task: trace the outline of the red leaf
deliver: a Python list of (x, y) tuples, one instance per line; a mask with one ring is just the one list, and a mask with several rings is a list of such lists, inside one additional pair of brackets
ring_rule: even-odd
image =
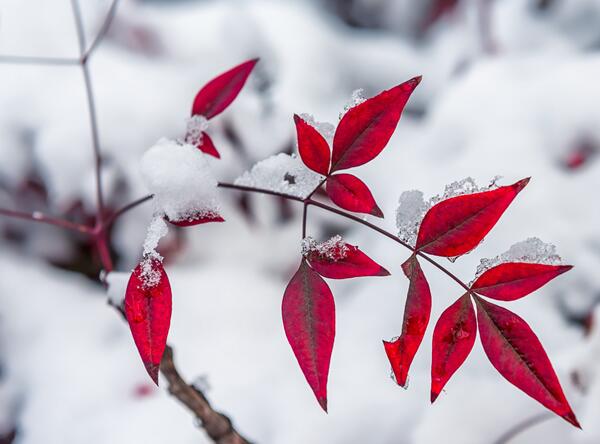
[(357, 247), (349, 244), (344, 244), (338, 247), (338, 251), (327, 254), (323, 254), (316, 250), (309, 252), (307, 256), (307, 260), (312, 268), (323, 277), (335, 279), (343, 279), (368, 276), (389, 276), (390, 274), (387, 270), (375, 262)]
[(159, 368), (166, 344), (170, 324), (172, 297), (169, 281), (161, 262), (155, 259), (146, 259), (135, 268), (129, 280), (125, 297), (125, 312), (135, 343), (148, 373), (157, 386)]
[(427, 253), (439, 256), (452, 257), (459, 256), (468, 252), (477, 246), (494, 226), (516, 196), (529, 183), (529, 177), (509, 186), (504, 186), (493, 190), (459, 196), (447, 199), (433, 206), (424, 217), (419, 230), (416, 248)]
[(544, 285), (551, 280), (572, 268), (572, 266), (564, 265), (552, 265), (529, 263), (503, 263), (485, 271), (473, 284), (472, 288), (475, 292), (488, 297), (499, 300), (510, 301), (521, 298), (531, 293)]
[(329, 197), (335, 204), (344, 209), (355, 212), (370, 214), (379, 217), (383, 217), (383, 213), (376, 203), (369, 189), (366, 184), (356, 177), (350, 174), (336, 174), (328, 178), (326, 184), (326, 190)]
[(332, 293), (324, 280), (302, 260), (298, 270), (289, 283), (285, 291), (282, 304), (282, 313), (285, 333), (299, 364), (321, 407), (327, 412), (327, 383), (329, 368), (335, 333), (335, 307)]
[(387, 144), (397, 125), (404, 107), (413, 91), (421, 80), (421, 77), (416, 77), (391, 89), (384, 91), (378, 95), (350, 109), (342, 118), (334, 135), (331, 172), (358, 166), (368, 162), (377, 156)]
[(218, 76), (207, 83), (197, 94), (194, 101), (191, 114), (194, 115), (201, 115), (209, 119), (214, 117), (226, 109), (238, 95), (259, 59), (254, 59), (243, 63)]
[(195, 226), (196, 225), (214, 222), (223, 222), (225, 221), (222, 216), (216, 213), (208, 213), (203, 212), (193, 215), (192, 215), (185, 219), (173, 221), (167, 218), (165, 219), (172, 224), (181, 227)]
[(430, 318), (431, 306), (431, 295), (429, 285), (416, 257), (412, 255), (402, 266), (404, 273), (410, 282), (405, 306), (403, 323), (401, 336), (393, 342), (384, 341), (385, 350), (392, 367), (396, 381), (399, 385), (405, 387), (407, 383), (409, 369), (415, 355), (422, 341)]
[(298, 148), (300, 156), (305, 165), (312, 170), (323, 175), (328, 175), (331, 154), (328, 143), (318, 131), (312, 126), (306, 122), (298, 115), (294, 115), (294, 119), (296, 127), (298, 142)]
[(202, 141), (197, 146), (198, 149), (207, 154), (215, 157), (220, 159), (220, 155), (215, 146), (211, 138), (206, 132), (202, 132)]
[(549, 360), (538, 338), (525, 321), (511, 311), (476, 297), (479, 331), (484, 350), (490, 361), (499, 373), (511, 383), (552, 411), (576, 427), (580, 427), (574, 414), (565, 397), (559, 381)]
[(436, 324), (433, 335), (432, 363), (431, 376), (431, 402), (435, 401), (446, 384), (466, 359), (473, 347), (477, 332), (477, 327), (475, 313), (469, 295), (465, 294), (443, 312)]

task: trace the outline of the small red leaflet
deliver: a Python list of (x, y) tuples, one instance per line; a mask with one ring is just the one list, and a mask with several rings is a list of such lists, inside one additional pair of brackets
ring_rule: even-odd
[(225, 222), (224, 218), (218, 213), (207, 213), (203, 212), (198, 214), (188, 216), (184, 219), (173, 221), (166, 218), (167, 221), (174, 225), (181, 227), (185, 227), (198, 225), (207, 223), (218, 222)]
[(323, 277), (335, 279), (343, 279), (368, 276), (388, 276), (390, 273), (384, 268), (375, 262), (356, 246), (345, 243), (332, 246), (331, 250), (326, 253), (313, 249), (307, 253), (306, 258), (312, 268)]
[(479, 331), (484, 350), (490, 361), (500, 374), (512, 384), (576, 427), (580, 426), (563, 392), (558, 379), (543, 347), (535, 334), (524, 320), (515, 314), (508, 310), (475, 296), (477, 308)]
[(478, 245), (497, 222), (516, 196), (528, 183), (530, 179), (524, 179), (512, 185), (500, 187), (493, 190), (453, 197), (438, 203), (427, 212), (422, 221), (419, 230), (416, 244), (416, 248), (421, 251), (438, 256), (453, 257), (462, 255), (470, 251)]
[(306, 122), (299, 115), (294, 115), (294, 119), (296, 127), (298, 142), (298, 148), (300, 156), (305, 165), (312, 170), (322, 175), (326, 176), (329, 171), (330, 158), (331, 156), (329, 146), (327, 142), (324, 138), (316, 129)]
[(527, 295), (541, 287), (556, 277), (572, 268), (572, 266), (566, 265), (551, 265), (532, 263), (503, 263), (487, 270), (480, 276), (476, 280), (471, 287), (476, 293), (498, 300), (510, 301), (518, 299)]
[(392, 342), (384, 341), (385, 350), (393, 370), (396, 382), (406, 388), (410, 366), (421, 343), (429, 321), (431, 309), (431, 295), (429, 285), (417, 259), (413, 254), (402, 266), (404, 273), (410, 282), (405, 307), (401, 337)]
[(436, 324), (433, 335), (431, 378), (431, 402), (435, 401), (448, 381), (466, 359), (471, 351), (475, 342), (477, 331), (477, 326), (475, 312), (469, 294), (465, 294), (443, 312)]
[(206, 132), (202, 132), (202, 140), (197, 146), (198, 149), (207, 154), (220, 159), (220, 155), (215, 146), (211, 138)]
[(331, 172), (359, 166), (368, 162), (374, 158), (384, 149), (392, 135), (398, 123), (405, 105), (416, 87), (421, 82), (421, 77), (415, 77), (395, 87), (385, 91), (351, 108), (342, 118), (335, 132), (333, 143)]
[(370, 214), (383, 219), (383, 213), (376, 203), (369, 189), (366, 184), (356, 177), (350, 174), (335, 174), (328, 178), (326, 184), (326, 191), (331, 200), (340, 207), (349, 211)]
[(207, 83), (197, 94), (194, 100), (191, 113), (193, 115), (201, 115), (210, 120), (228, 107), (238, 95), (259, 59), (254, 59), (245, 62), (216, 77)]
[(129, 280), (125, 297), (125, 314), (138, 350), (147, 371), (154, 382), (158, 385), (158, 374), (160, 364), (165, 347), (170, 324), (172, 298), (170, 284), (161, 262), (157, 259), (145, 258), (133, 271)]
[(292, 278), (285, 291), (282, 304), (282, 314), (285, 333), (305, 377), (323, 410), (327, 411), (327, 384), (329, 368), (335, 333), (335, 308), (333, 296), (328, 286), (318, 273), (311, 269), (303, 259), (298, 270)]

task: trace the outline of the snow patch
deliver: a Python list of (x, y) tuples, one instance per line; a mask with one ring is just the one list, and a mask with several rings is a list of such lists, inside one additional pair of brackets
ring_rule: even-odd
[(186, 124), (186, 133), (185, 142), (192, 145), (197, 146), (201, 145), (203, 137), (203, 132), (207, 130), (209, 123), (208, 119), (202, 115), (193, 115), (187, 119)]
[(301, 249), (302, 254), (305, 258), (311, 255), (317, 255), (322, 258), (335, 262), (344, 259), (347, 255), (350, 248), (340, 235), (335, 235), (326, 241), (319, 243), (313, 238), (309, 236), (302, 240)]
[(148, 189), (154, 196), (153, 200), (157, 214), (164, 214), (170, 221), (179, 221), (220, 213), (217, 198), (217, 182), (212, 173), (205, 154), (192, 145), (165, 139), (161, 139), (144, 154), (141, 163), (141, 168), (144, 181)]
[(236, 185), (265, 189), (272, 191), (303, 198), (307, 196), (318, 187), (324, 177), (306, 168), (297, 156), (283, 153), (270, 157), (255, 164), (249, 172), (246, 172), (235, 180)]
[(357, 89), (353, 91), (350, 100), (344, 105), (344, 109), (339, 115), (340, 121), (346, 113), (351, 109), (364, 102), (367, 100), (364, 96), (364, 91), (361, 87), (361, 89)]
[(114, 271), (107, 274), (105, 278), (105, 281), (108, 286), (107, 291), (107, 298), (111, 304), (118, 307), (122, 305), (124, 301), (126, 290), (130, 276), (128, 273), (122, 272), (116, 272)]
[(314, 128), (331, 144), (333, 140), (335, 132), (335, 126), (329, 122), (325, 122), (317, 121), (313, 115), (307, 113), (303, 113), (298, 116), (301, 118), (308, 124)]

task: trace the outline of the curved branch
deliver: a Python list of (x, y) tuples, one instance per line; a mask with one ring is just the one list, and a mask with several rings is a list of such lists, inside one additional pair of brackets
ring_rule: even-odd
[(93, 230), (92, 228), (82, 224), (71, 222), (65, 219), (53, 217), (37, 211), (30, 213), (0, 208), (0, 216), (4, 216), (52, 225), (67, 229), (69, 230), (87, 234), (91, 234)]
[(537, 425), (547, 421), (555, 417), (552, 413), (546, 412), (541, 413), (526, 419), (520, 423), (517, 424), (507, 431), (496, 440), (495, 439), (494, 444), (506, 444), (510, 442), (515, 437)]

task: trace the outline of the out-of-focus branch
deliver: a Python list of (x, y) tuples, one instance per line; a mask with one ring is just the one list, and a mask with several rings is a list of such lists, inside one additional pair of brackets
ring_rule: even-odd
[(554, 416), (552, 413), (544, 412), (543, 413), (536, 415), (526, 419), (520, 423), (517, 424), (508, 430), (495, 441), (494, 440), (494, 444), (507, 444), (520, 434), (530, 429), (539, 424), (547, 421), (554, 418)]
[(173, 349), (167, 345), (160, 366), (160, 371), (168, 382), (168, 387), (169, 393), (177, 399), (193, 413), (199, 421), (207, 434), (216, 444), (250, 444), (248, 440), (241, 436), (235, 429), (230, 419), (225, 415), (214, 410), (201, 390), (185, 382), (180, 375), (174, 363)]
[(0, 208), (0, 216), (4, 216), (52, 225), (78, 232), (88, 234), (92, 233), (92, 228), (85, 225), (74, 223), (62, 218), (53, 217), (37, 211), (31, 212), (24, 212)]

